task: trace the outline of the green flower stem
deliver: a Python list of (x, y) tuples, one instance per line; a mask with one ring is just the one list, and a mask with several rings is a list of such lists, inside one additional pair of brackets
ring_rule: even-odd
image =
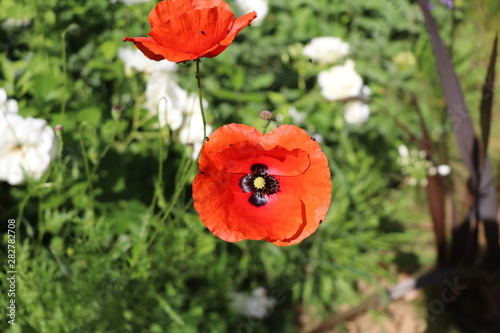
[[(61, 33), (62, 45), (62, 58), (63, 64), (64, 85), (65, 90), (67, 93), (67, 62), (66, 47), (66, 43), (65, 39), (68, 28)], [(60, 113), (61, 119), (62, 124), (64, 124), (65, 113), (66, 109), (67, 97), (64, 97), (63, 101), (61, 105)]]
[(200, 59), (196, 59), (196, 76), (198, 85), (198, 89), (200, 108), (202, 116), (203, 124), (204, 136), (202, 137), (206, 138), (207, 137), (206, 128), (206, 119), (203, 104), (203, 98), (202, 94), (201, 81), (200, 68), (199, 63), (200, 65)]

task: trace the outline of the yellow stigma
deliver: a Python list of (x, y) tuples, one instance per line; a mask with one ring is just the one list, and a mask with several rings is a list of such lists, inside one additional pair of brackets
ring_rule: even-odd
[(256, 189), (263, 189), (265, 186), (265, 179), (262, 177), (258, 177), (254, 179), (253, 184)]

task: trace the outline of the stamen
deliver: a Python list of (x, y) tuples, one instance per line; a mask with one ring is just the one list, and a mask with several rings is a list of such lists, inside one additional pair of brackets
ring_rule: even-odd
[(239, 183), (240, 187), (244, 193), (250, 193), (249, 201), (253, 206), (258, 207), (264, 206), (268, 201), (270, 196), (275, 194), (280, 191), (279, 181), (273, 176), (268, 174), (268, 168), (265, 164), (252, 164), (250, 168), (251, 174), (247, 174), (242, 176)]

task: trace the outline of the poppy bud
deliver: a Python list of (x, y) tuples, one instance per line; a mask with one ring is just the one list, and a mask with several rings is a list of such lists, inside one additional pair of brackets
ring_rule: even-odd
[(259, 113), (259, 117), (264, 120), (271, 120), (273, 118), (273, 114), (269, 111), (265, 110)]

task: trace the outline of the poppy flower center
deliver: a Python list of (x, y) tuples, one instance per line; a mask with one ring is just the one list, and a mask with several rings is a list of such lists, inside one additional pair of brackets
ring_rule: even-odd
[(265, 179), (262, 177), (258, 177), (254, 179), (253, 184), (256, 189), (263, 189), (265, 186)]
[(254, 164), (250, 167), (251, 173), (244, 175), (240, 180), (240, 186), (244, 193), (250, 193), (249, 202), (256, 207), (260, 207), (266, 204), (269, 200), (269, 196), (279, 192), (279, 181), (273, 176), (268, 174), (268, 167), (263, 164)]

